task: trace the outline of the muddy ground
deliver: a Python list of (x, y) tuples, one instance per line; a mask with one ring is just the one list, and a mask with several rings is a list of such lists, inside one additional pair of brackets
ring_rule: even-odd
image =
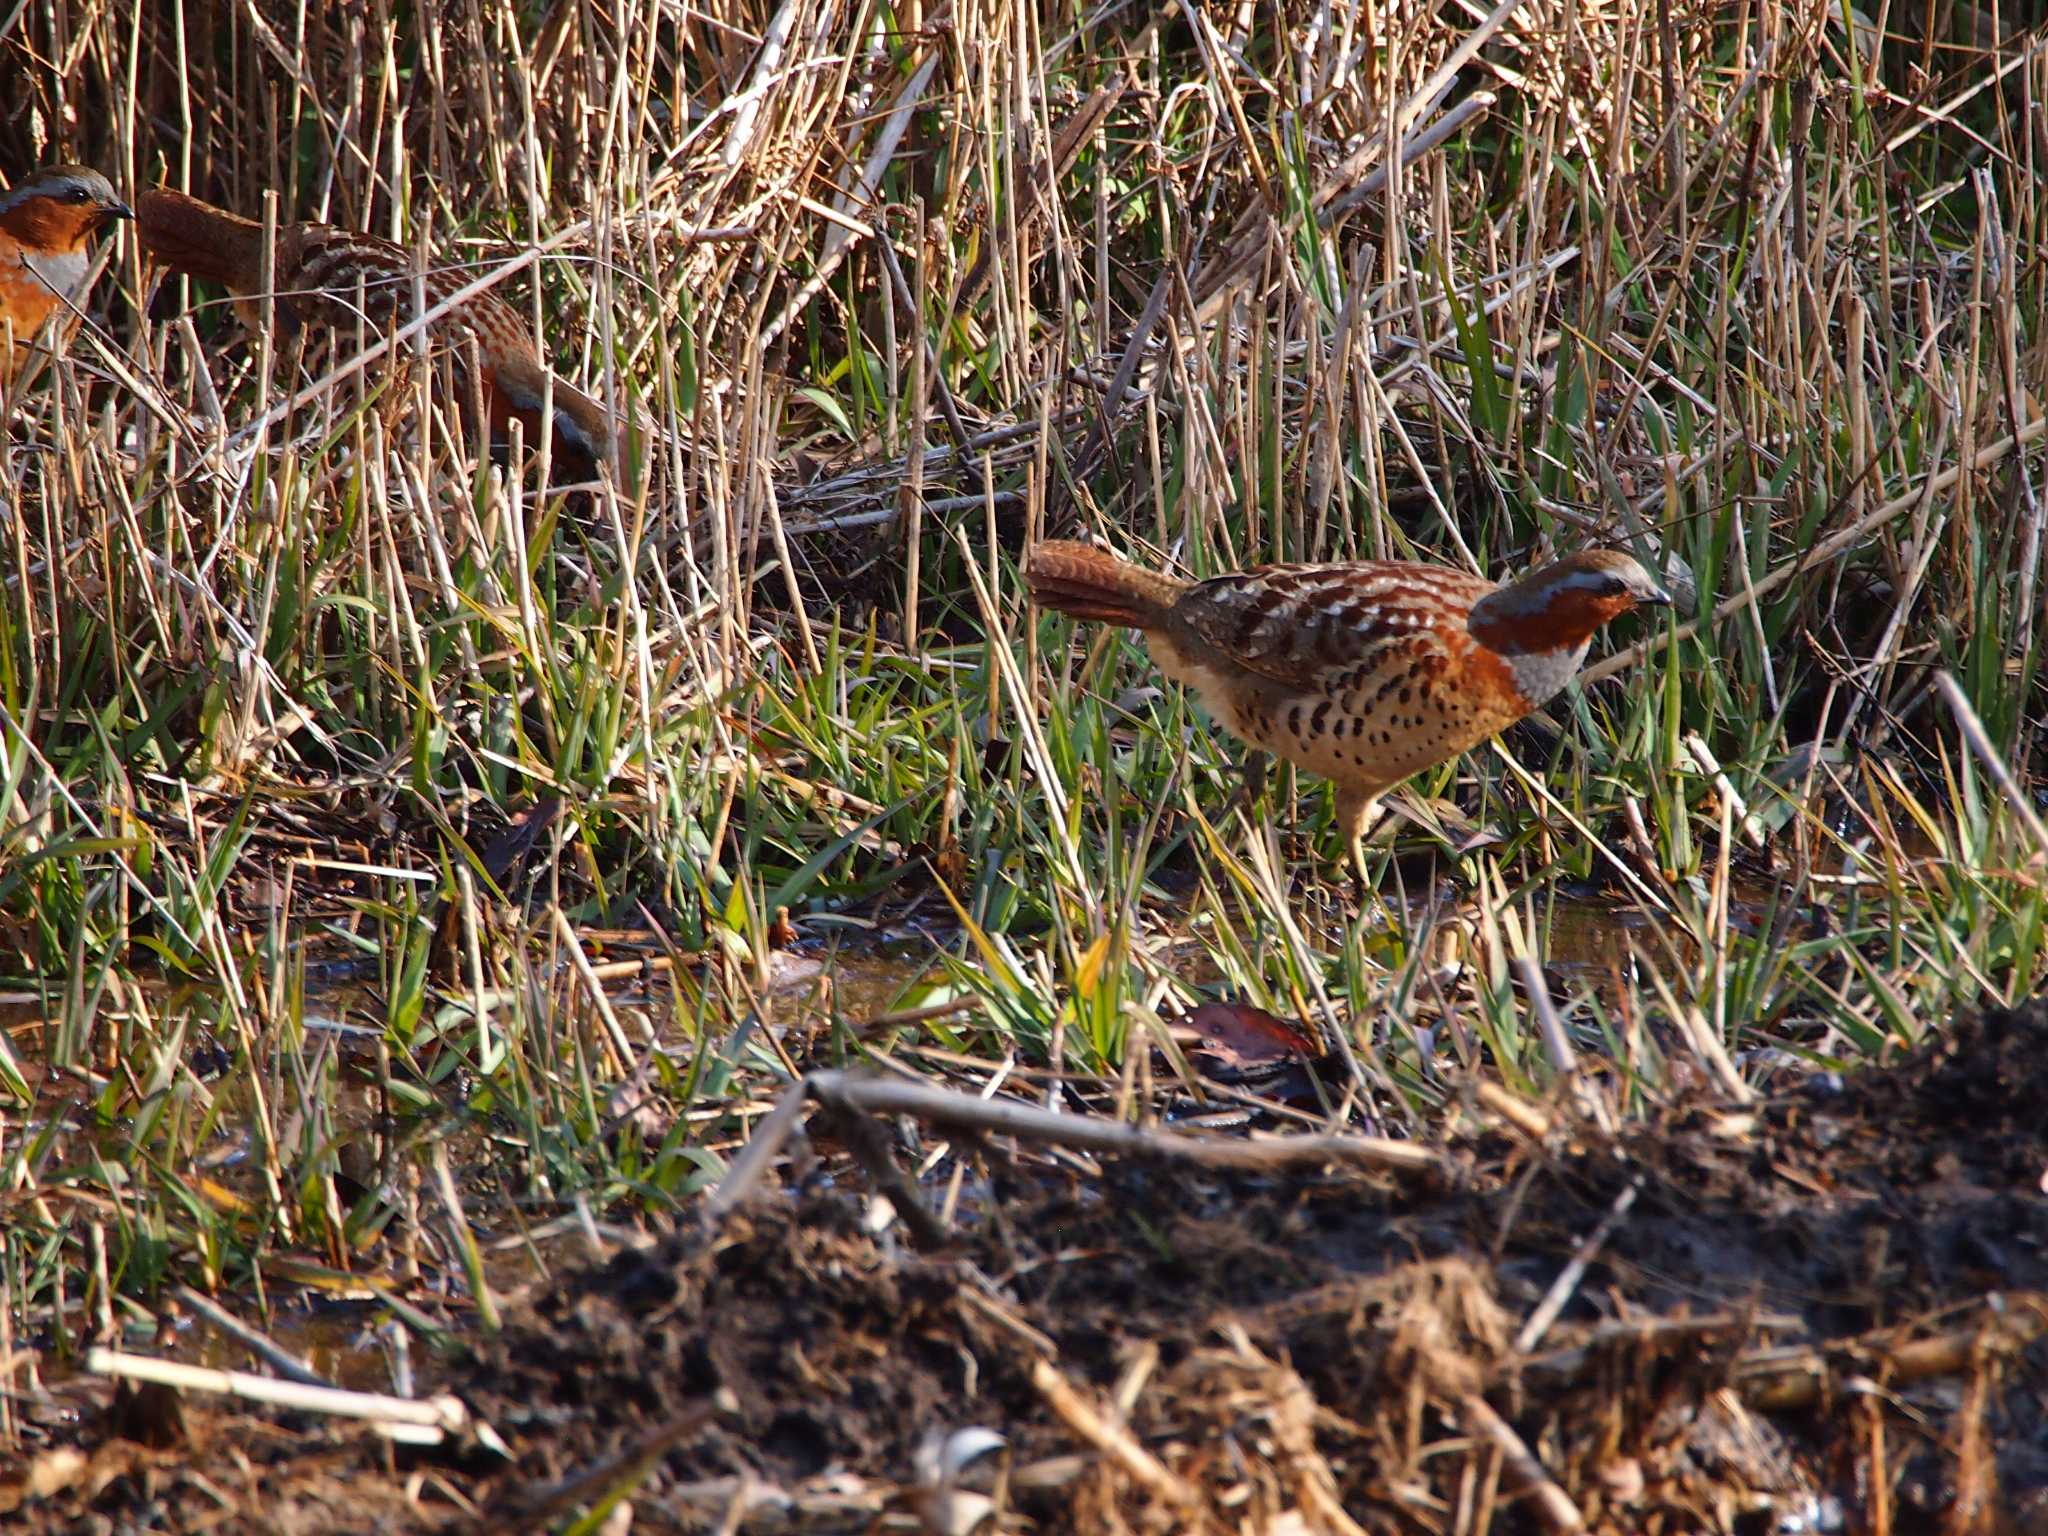
[[(562, 1529), (614, 1497), (606, 1531), (970, 1531), (1133, 1532), (2048, 1532), (2048, 1133), (2048, 1009), (1966, 1019), (1899, 1066), (1842, 1080), (1819, 1074), (1750, 1107), (1696, 1100), (1610, 1135), (1552, 1105), (1549, 1125), (1498, 1119), (1475, 1097), (1434, 1172), (1219, 1173), (1145, 1159), (1089, 1160), (990, 1136), (974, 1152), (950, 1241), (920, 1250), (899, 1222), (877, 1232), (870, 1185), (824, 1122), (735, 1213), (558, 1280), (519, 1305), (501, 1336), (443, 1378), (511, 1453), (465, 1444), (404, 1451), (339, 1422), (194, 1397), (172, 1414), (90, 1399), (77, 1417), (25, 1415), (24, 1454), (0, 1470), (0, 1525), (23, 1530), (413, 1531)], [(906, 1167), (933, 1133), (897, 1119), (891, 1136)], [(1604, 1218), (1610, 1227), (1576, 1280), (1556, 1282)], [(1548, 1296), (1563, 1306), (1539, 1337), (1529, 1321)]]

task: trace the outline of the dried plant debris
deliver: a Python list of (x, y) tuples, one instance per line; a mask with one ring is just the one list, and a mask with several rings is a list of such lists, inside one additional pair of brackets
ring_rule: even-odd
[[(882, 1520), (902, 1529), (1668, 1532), (1863, 1529), (2017, 1531), (2048, 1489), (2042, 1333), (2048, 1330), (2048, 1117), (2037, 1064), (2048, 1049), (2048, 1008), (1967, 1020), (1902, 1064), (1745, 1107), (1691, 1101), (1617, 1135), (1568, 1124), (1544, 1141), (1484, 1128), (1453, 1145), (1470, 1174), (1456, 1189), (1342, 1171), (1282, 1177), (1111, 1158), (1099, 1180), (1019, 1157), (998, 1161), (985, 1198), (963, 1205), (947, 1248), (922, 1253), (871, 1219), (854, 1170), (828, 1141), (814, 1148), (846, 1181), (765, 1188), (727, 1218), (560, 1277), (509, 1314), (504, 1331), (442, 1383), (505, 1440), (508, 1461), (453, 1447), (390, 1451), (365, 1434), (310, 1417), (237, 1415), (212, 1398), (185, 1403), (182, 1452), (135, 1443), (125, 1398), (66, 1422), (35, 1423), (0, 1495), (19, 1528), (115, 1527), (151, 1508), (230, 1530), (511, 1529), (623, 1499), (640, 1530), (838, 1530)], [(1528, 1348), (1526, 1318), (1548, 1302), (1555, 1319)]]

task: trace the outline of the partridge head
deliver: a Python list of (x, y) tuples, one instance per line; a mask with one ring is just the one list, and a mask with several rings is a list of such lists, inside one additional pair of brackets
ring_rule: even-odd
[(1580, 668), (1596, 629), (1636, 607), (1670, 600), (1638, 562), (1614, 551), (1581, 550), (1503, 587), (1450, 567), (1402, 562), (1267, 566), (1193, 583), (1141, 568), (1092, 546), (1054, 540), (1036, 545), (1027, 556), (1025, 578), (1037, 603), (1075, 616), (1138, 628), (1162, 672), (1194, 689), (1211, 715), (1247, 743), (1333, 781), (1347, 841), (1363, 875), (1362, 839), (1383, 794), (1405, 779), (1488, 739), (1554, 697)]
[(78, 165), (57, 165), (33, 172), (0, 194), (0, 385), (10, 384), (46, 345), (45, 326), (68, 333), (75, 325), (92, 263), (91, 239), (110, 223), (133, 215), (101, 173)]
[[(272, 308), (280, 331), (295, 338), (316, 330), (344, 340), (363, 332), (370, 341), (416, 318), (420, 296), (429, 312), (469, 286), (475, 274), (463, 267), (419, 266), (401, 245), (319, 223), (278, 225), (270, 256)], [(546, 404), (556, 460), (589, 472), (614, 463), (613, 422), (601, 403), (549, 372), (531, 330), (511, 307), (487, 292), (465, 298), (427, 328), (431, 345), (446, 350), (466, 369), (473, 349), (478, 365), (477, 385), (490, 431), (501, 440), (518, 419), (529, 443), (538, 441)], [(138, 227), (143, 246), (155, 262), (229, 290), (243, 319), (253, 328), (260, 324), (266, 256), (263, 225), (174, 190), (156, 187), (139, 198)], [(403, 347), (392, 355), (393, 367), (403, 366)], [(402, 401), (405, 391), (397, 386), (390, 396)]]

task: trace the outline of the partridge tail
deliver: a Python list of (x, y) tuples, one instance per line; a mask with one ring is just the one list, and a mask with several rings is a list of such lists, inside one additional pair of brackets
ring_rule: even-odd
[(263, 226), (166, 187), (143, 191), (137, 202), (137, 226), (143, 247), (155, 261), (172, 269), (244, 293), (252, 292), (261, 281)]
[[(558, 453), (567, 451), (587, 460), (592, 473), (600, 462), (616, 467), (613, 420), (600, 402), (557, 375), (552, 381), (554, 443)], [(538, 361), (515, 352), (498, 360), (490, 378), (503, 412), (524, 422), (530, 443), (539, 426), (539, 409), (549, 381)], [(532, 344), (521, 331), (519, 342), (521, 351), (532, 351)]]
[(1136, 566), (1094, 546), (1067, 541), (1048, 541), (1035, 544), (1027, 556), (1024, 573), (1035, 603), (1078, 617), (1147, 630), (1161, 628), (1187, 584), (1174, 578)]
[(558, 376), (553, 381), (556, 439), (561, 443), (590, 460), (593, 470), (597, 464), (608, 464), (617, 469), (614, 422), (600, 401)]

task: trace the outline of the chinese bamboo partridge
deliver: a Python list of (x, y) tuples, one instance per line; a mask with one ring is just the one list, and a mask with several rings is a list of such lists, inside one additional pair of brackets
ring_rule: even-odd
[(1267, 566), (1193, 583), (1142, 568), (1091, 545), (1051, 540), (1031, 548), (1024, 572), (1034, 601), (1072, 616), (1138, 628), (1161, 671), (1194, 690), (1210, 714), (1243, 740), (1333, 782), (1348, 846), (1364, 878), (1363, 838), (1383, 794), (1406, 778), (1487, 740), (1554, 697), (1579, 669), (1595, 629), (1640, 605), (1669, 603), (1669, 598), (1635, 560), (1613, 551), (1579, 551), (1502, 587), (1449, 567), (1399, 562)]
[(33, 358), (46, 350), (58, 329), (67, 336), (75, 326), (92, 262), (91, 239), (111, 221), (133, 217), (104, 176), (83, 166), (59, 165), (35, 171), (0, 194), (0, 386), (11, 385)]
[[(429, 311), (469, 285), (475, 274), (462, 267), (418, 266), (403, 248), (389, 241), (315, 222), (278, 225), (270, 263), (274, 311), (280, 329), (291, 337), (316, 327), (346, 339), (362, 329), (370, 340), (413, 319), (421, 294)], [(142, 245), (156, 263), (228, 289), (245, 324), (260, 325), (265, 262), (263, 226), (181, 192), (161, 187), (141, 194), (136, 215)], [(537, 442), (549, 373), (531, 330), (510, 306), (486, 292), (465, 299), (427, 329), (432, 346), (450, 348), (459, 366), (466, 366), (472, 343), (480, 363), (480, 387), (489, 428), (501, 440), (514, 418), (523, 423), (528, 443)], [(613, 423), (601, 403), (556, 376), (552, 384), (553, 453), (574, 468), (591, 470), (613, 463)], [(403, 377), (393, 380), (392, 397), (403, 397)], [(391, 358), (393, 368), (402, 367), (405, 348)]]

